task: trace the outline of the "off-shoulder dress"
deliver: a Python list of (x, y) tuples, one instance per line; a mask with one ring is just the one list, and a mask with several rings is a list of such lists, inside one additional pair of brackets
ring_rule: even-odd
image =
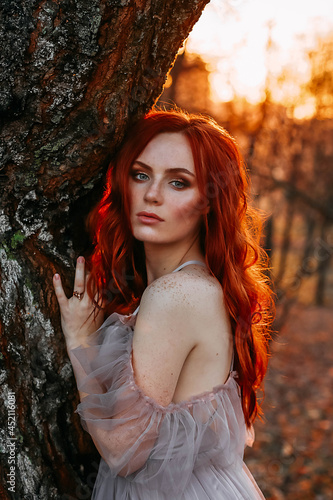
[[(236, 372), (232, 365), (227, 381), (211, 390), (192, 397), (188, 400), (163, 406), (145, 394), (136, 383), (132, 363), (132, 337), (138, 308), (134, 313), (126, 316), (116, 313), (111, 314), (97, 331), (89, 337), (88, 347), (79, 346), (69, 351), (78, 389), (87, 394), (75, 410), (80, 416), (82, 426), (92, 437), (99, 452), (102, 456), (92, 494), (91, 500), (250, 500), (265, 499), (243, 459), (245, 445), (253, 446), (254, 434), (253, 428), (248, 430), (245, 424)], [(200, 261), (191, 260), (178, 267), (175, 272), (192, 263), (205, 264)]]

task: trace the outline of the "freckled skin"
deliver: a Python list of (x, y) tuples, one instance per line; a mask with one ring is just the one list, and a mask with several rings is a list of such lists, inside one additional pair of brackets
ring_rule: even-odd
[[(190, 146), (184, 135), (177, 133), (164, 133), (154, 137), (137, 159), (153, 167), (153, 174), (138, 166), (134, 167), (145, 174), (143, 179), (138, 182), (131, 178), (130, 183), (131, 201), (132, 199), (131, 221), (133, 228), (133, 236), (146, 242), (164, 243), (179, 242), (189, 235), (193, 235), (200, 225), (201, 215), (196, 209), (200, 194), (195, 179), (189, 175), (185, 175), (184, 179), (191, 182), (190, 186), (181, 188), (174, 181), (183, 177), (180, 173), (165, 174), (166, 168), (173, 168), (179, 165), (185, 166), (191, 173), (195, 174), (194, 163)], [(152, 211), (165, 220), (162, 224), (148, 226), (140, 223), (135, 214), (143, 210)]]
[[(228, 376), (232, 354), (232, 340), (229, 323), (223, 303), (223, 298), (220, 284), (207, 270), (194, 264), (183, 268), (180, 272), (168, 274), (154, 281), (145, 291), (141, 299), (140, 308), (134, 333), (134, 343), (133, 350), (135, 359), (138, 359), (137, 367), (137, 382), (147, 394), (164, 404), (168, 401), (178, 402), (225, 382)], [(181, 370), (176, 372), (170, 365), (170, 358), (175, 367)], [(185, 344), (188, 348), (187, 352), (181, 351)], [(156, 345), (154, 339), (157, 330)], [(182, 352), (184, 357), (179, 359)]]

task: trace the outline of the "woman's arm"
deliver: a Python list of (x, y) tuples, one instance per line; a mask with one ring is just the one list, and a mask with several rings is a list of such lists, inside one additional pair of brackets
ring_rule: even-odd
[(193, 305), (193, 283), (179, 276), (169, 275), (157, 280), (145, 290), (140, 303), (140, 309), (134, 329), (133, 344), (133, 366), (137, 383), (146, 395), (152, 398), (160, 405), (166, 406), (171, 403), (183, 365), (188, 355), (195, 346), (197, 341), (195, 334), (194, 323), (189, 319), (195, 313)]
[[(89, 394), (78, 407), (81, 417), (99, 452), (110, 468), (119, 475), (126, 476), (140, 469), (146, 462), (153, 448), (165, 415), (163, 409), (171, 402), (180, 373), (185, 360), (195, 344), (193, 336), (193, 325), (187, 320), (192, 307), (189, 300), (190, 288), (179, 287), (180, 278), (171, 280), (167, 276), (168, 285), (159, 290), (158, 284), (147, 288), (141, 299), (140, 311), (134, 328), (132, 358), (134, 373), (129, 358), (126, 363), (121, 350), (116, 354), (114, 367), (118, 365), (119, 374), (110, 369), (110, 376), (113, 380), (106, 393), (100, 396), (102, 390), (100, 385), (95, 394)], [(80, 371), (85, 369), (76, 358), (74, 349), (70, 354), (74, 371), (79, 387), (85, 383)], [(84, 348), (81, 352), (82, 359), (90, 358), (95, 365), (92, 354), (84, 355)], [(100, 351), (105, 357), (108, 351), (103, 349), (97, 350), (96, 357)], [(112, 339), (112, 332), (105, 331), (105, 337)], [(88, 373), (90, 384), (95, 382), (92, 378), (93, 373)], [(103, 378), (98, 362), (96, 372)], [(130, 375), (134, 376), (134, 387), (131, 383)], [(115, 340), (114, 350), (120, 347)], [(110, 360), (114, 353), (110, 352)]]

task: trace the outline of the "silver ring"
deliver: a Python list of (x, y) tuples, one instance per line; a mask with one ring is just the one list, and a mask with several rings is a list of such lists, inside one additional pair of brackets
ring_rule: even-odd
[(73, 293), (73, 297), (74, 296), (80, 300), (81, 300), (83, 295), (84, 295), (84, 292), (79, 293), (78, 291), (74, 291)]

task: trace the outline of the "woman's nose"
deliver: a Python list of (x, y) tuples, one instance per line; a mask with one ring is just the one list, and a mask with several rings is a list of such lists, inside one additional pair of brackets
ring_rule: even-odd
[(156, 183), (151, 183), (147, 188), (145, 192), (145, 201), (154, 202), (161, 202), (162, 200), (162, 194), (161, 189), (157, 183), (155, 182)]

